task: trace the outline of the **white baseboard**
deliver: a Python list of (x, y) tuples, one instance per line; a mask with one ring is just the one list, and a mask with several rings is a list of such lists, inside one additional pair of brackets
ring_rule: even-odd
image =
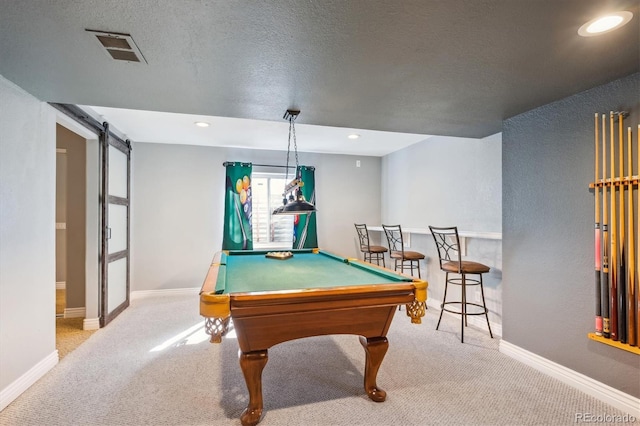
[(130, 299), (133, 300), (149, 297), (168, 295), (196, 295), (200, 292), (200, 288), (180, 288), (176, 289), (149, 290), (135, 291), (130, 292)]
[(59, 359), (58, 351), (56, 350), (50, 354), (39, 362), (24, 374), (5, 388), (0, 391), (0, 412), (5, 408), (19, 396), (42, 377), (58, 363)]
[(66, 282), (64, 281), (60, 281), (62, 282), (56, 282), (56, 290), (62, 290), (66, 289)]
[(86, 317), (83, 321), (83, 330), (96, 330), (100, 329), (100, 319), (98, 318), (92, 318), (88, 319)]
[(84, 318), (85, 316), (85, 311), (86, 311), (85, 307), (79, 307), (77, 308), (65, 308), (64, 311), (64, 318)]
[(636, 418), (640, 418), (640, 399), (625, 393), (568, 368), (542, 357), (501, 339), (499, 348), (500, 352), (515, 359), (567, 384), (623, 411)]
[[(471, 315), (467, 317), (468, 324), (473, 326), (482, 330), (487, 330), (487, 325), (484, 316), (476, 315)], [(491, 327), (492, 335), (502, 337), (502, 324), (490, 320), (489, 322)], [(433, 308), (436, 310), (440, 311), (442, 302), (438, 300), (432, 299), (428, 299), (427, 302), (428, 307)], [(460, 315), (456, 315), (445, 311), (443, 315), (449, 315), (454, 316), (460, 318)]]

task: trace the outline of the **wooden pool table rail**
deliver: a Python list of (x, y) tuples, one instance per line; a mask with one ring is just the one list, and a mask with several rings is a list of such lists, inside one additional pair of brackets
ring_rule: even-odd
[[(405, 304), (407, 316), (411, 317), (412, 323), (420, 324), (426, 311), (427, 283), (418, 279), (390, 284), (378, 284), (312, 289), (224, 294), (217, 294), (215, 289), (219, 274), (224, 272), (225, 265), (218, 264), (219, 255), (217, 254), (209, 269), (200, 294), (200, 314), (206, 318), (206, 329), (213, 343), (220, 343), (222, 336), (227, 332), (233, 304), (234, 323), (246, 316), (267, 316), (275, 314), (284, 315), (304, 312), (307, 322), (312, 321), (311, 330), (307, 330), (300, 324), (296, 330), (289, 333), (279, 333), (279, 338), (264, 336), (259, 340), (268, 347), (287, 340), (324, 334), (353, 334), (348, 324), (337, 325), (341, 321), (340, 310), (358, 308), (369, 309), (373, 306), (394, 306)], [(360, 265), (366, 269), (377, 268), (388, 271), (375, 265)], [(330, 318), (326, 313), (330, 311), (336, 311)], [(319, 327), (319, 323), (326, 323), (325, 327)], [(359, 260), (350, 260), (356, 265)]]

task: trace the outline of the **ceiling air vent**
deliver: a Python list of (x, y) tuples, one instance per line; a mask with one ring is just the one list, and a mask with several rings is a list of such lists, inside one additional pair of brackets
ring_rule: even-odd
[(87, 32), (94, 36), (106, 53), (111, 59), (135, 63), (147, 63), (144, 57), (136, 45), (130, 34), (107, 32), (86, 29)]

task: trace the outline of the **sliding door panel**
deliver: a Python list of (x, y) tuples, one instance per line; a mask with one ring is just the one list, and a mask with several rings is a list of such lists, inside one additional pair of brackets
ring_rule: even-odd
[(128, 206), (110, 203), (108, 206), (109, 228), (110, 232), (107, 236), (109, 244), (108, 245), (110, 255), (119, 252), (128, 250), (127, 244), (128, 214)]
[(130, 272), (130, 153), (131, 149), (129, 141), (124, 142), (118, 139), (110, 137), (107, 123), (103, 123), (105, 130), (101, 136), (102, 170), (102, 251), (101, 327), (106, 325), (125, 309), (129, 306), (130, 284), (129, 280)]
[(109, 146), (108, 152), (109, 158), (109, 171), (108, 173), (109, 195), (124, 198), (128, 198), (128, 164), (129, 152), (123, 152), (119, 149), (113, 146)]
[(107, 309), (108, 313), (112, 313), (119, 307), (128, 300), (127, 285), (127, 258), (123, 258), (116, 261), (110, 262), (108, 266), (109, 285), (109, 289), (107, 301)]

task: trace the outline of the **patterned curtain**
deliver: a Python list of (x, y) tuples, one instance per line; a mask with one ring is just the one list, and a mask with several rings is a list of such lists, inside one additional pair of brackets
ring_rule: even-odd
[(251, 189), (251, 181), (252, 163), (226, 162), (226, 164), (225, 204), (223, 240), (222, 250), (253, 250), (251, 218), (252, 214)]
[[(294, 221), (294, 237), (293, 248), (297, 249), (306, 248), (318, 248), (317, 236), (316, 213), (312, 213), (303, 215), (296, 215)], [(303, 182), (302, 193), (306, 200), (315, 205), (316, 205), (315, 186), (315, 168), (308, 166), (298, 166), (297, 175), (301, 176)]]

